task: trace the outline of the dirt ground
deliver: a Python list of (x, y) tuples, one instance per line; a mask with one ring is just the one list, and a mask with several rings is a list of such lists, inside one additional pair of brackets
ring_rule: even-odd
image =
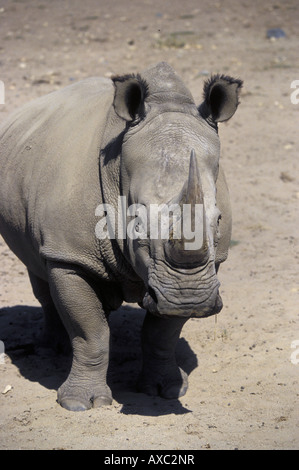
[[(0, 449), (167, 449), (178, 450), (203, 449), (299, 449), (299, 408), (298, 237), (299, 172), (298, 149), (299, 104), (290, 83), (299, 79), (299, 5), (297, 0), (252, 1), (148, 0), (0, 0), (0, 79), (5, 83), (5, 104), (0, 104), (0, 123), (15, 108), (34, 98), (89, 76), (107, 76), (140, 71), (162, 60), (171, 64), (190, 88), (197, 103), (201, 102), (203, 82), (212, 73), (225, 73), (245, 80), (240, 107), (230, 122), (220, 125), (222, 160), (230, 188), (233, 211), (233, 241), (229, 257), (220, 270), (221, 290), (224, 306), (219, 316), (186, 322), (177, 350), (178, 363), (189, 373), (189, 390), (182, 399), (169, 401), (136, 393), (134, 387), (140, 366), (140, 331), (144, 312), (135, 305), (126, 305), (111, 315), (111, 359), (109, 379), (114, 399), (112, 406), (79, 413), (68, 412), (56, 403), (56, 390), (65, 379), (69, 366), (68, 359), (33, 346), (41, 327), (41, 310), (32, 293), (25, 268), (0, 240), (0, 338), (5, 344), (5, 355), (0, 368)], [(267, 29), (280, 27), (287, 37), (276, 39), (267, 38)]]

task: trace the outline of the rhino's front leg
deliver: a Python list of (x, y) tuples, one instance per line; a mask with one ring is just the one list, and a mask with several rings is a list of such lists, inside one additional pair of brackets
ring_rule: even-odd
[(49, 263), (49, 283), (52, 297), (70, 338), (73, 351), (73, 357), (71, 370), (67, 379), (58, 390), (58, 401), (62, 407), (74, 411), (79, 411), (112, 403), (112, 394), (106, 382), (109, 354), (109, 329), (97, 291), (97, 287), (94, 282), (76, 267), (64, 264)]
[(175, 357), (175, 349), (183, 326), (187, 319), (183, 318), (169, 318), (157, 317), (147, 312), (144, 322), (142, 332), (143, 366), (138, 382), (138, 390), (149, 395), (159, 395), (164, 398), (172, 399), (182, 396), (186, 393), (188, 385), (187, 375), (183, 370), (178, 367)]

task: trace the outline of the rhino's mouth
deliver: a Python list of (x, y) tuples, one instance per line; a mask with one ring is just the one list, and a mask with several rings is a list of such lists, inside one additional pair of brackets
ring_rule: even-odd
[(182, 296), (179, 297), (179, 302), (175, 302), (175, 299), (171, 300), (167, 300), (167, 296), (162, 296), (159, 290), (149, 286), (143, 300), (143, 307), (151, 313), (160, 316), (174, 316), (191, 318), (192, 317), (207, 317), (219, 313), (223, 306), (222, 300), (219, 291), (219, 284), (216, 287), (207, 298), (200, 302), (198, 298), (194, 297), (194, 299), (187, 299)]

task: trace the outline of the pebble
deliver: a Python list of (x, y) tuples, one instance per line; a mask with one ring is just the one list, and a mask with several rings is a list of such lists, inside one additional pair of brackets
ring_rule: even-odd
[(266, 35), (268, 39), (275, 38), (275, 39), (282, 38), (286, 37), (286, 33), (280, 28), (274, 28), (267, 30), (267, 31)]
[(2, 394), (6, 394), (7, 393), (11, 390), (12, 390), (13, 387), (10, 385), (6, 385), (3, 391), (2, 390)]
[(284, 172), (281, 172), (280, 177), (281, 180), (286, 183), (287, 182), (291, 182), (295, 180), (295, 178), (290, 175), (286, 172), (282, 171)]
[(284, 145), (284, 149), (287, 150), (289, 150), (293, 148), (293, 146), (290, 142), (289, 144)]

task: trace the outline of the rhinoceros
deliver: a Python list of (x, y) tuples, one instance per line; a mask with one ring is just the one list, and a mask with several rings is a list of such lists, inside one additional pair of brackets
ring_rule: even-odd
[[(68, 377), (58, 390), (57, 401), (64, 408), (75, 412), (112, 403), (112, 393), (106, 382), (109, 353), (109, 336), (108, 315), (124, 302), (137, 303), (146, 310), (141, 336), (143, 360), (137, 386), (139, 392), (171, 399), (184, 395), (187, 389), (187, 374), (178, 367), (175, 358), (175, 349), (184, 323), (191, 317), (201, 318), (218, 313), (222, 307), (217, 274), (219, 266), (227, 257), (231, 233), (231, 213), (228, 190), (223, 170), (219, 164), (220, 151), (218, 123), (228, 120), (237, 109), (242, 81), (225, 75), (213, 75), (204, 83), (202, 103), (197, 107), (190, 92), (170, 65), (162, 62), (140, 73), (108, 78), (88, 78), (37, 99), (14, 112), (0, 130), (0, 227), (2, 236), (10, 248), (26, 266), (34, 294), (43, 308), (45, 320), (45, 341), (56, 346), (70, 340), (72, 351), (72, 365)], [(179, 230), (175, 231), (184, 220), (184, 211), (179, 211), (179, 217), (169, 217), (169, 237), (149, 236), (150, 215), (147, 220), (139, 214), (149, 215), (151, 207), (190, 207), (185, 216), (190, 225), (190, 236)], [(130, 236), (120, 227), (114, 233), (109, 214), (115, 214), (116, 221), (130, 215)], [(200, 243), (191, 245), (191, 234), (194, 240), (197, 232), (201, 234)]]

